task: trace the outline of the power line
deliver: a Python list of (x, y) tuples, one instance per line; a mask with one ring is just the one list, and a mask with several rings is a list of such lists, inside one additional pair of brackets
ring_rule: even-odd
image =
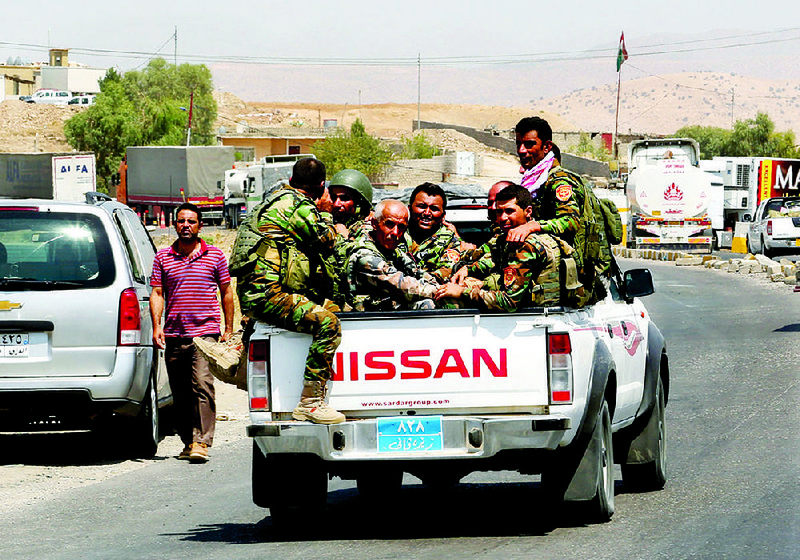
[[(594, 60), (616, 58), (616, 47), (573, 51), (560, 51), (503, 55), (472, 55), (458, 56), (362, 58), (338, 57), (304, 57), (184, 54), (176, 57), (186, 62), (228, 63), (233, 64), (347, 66), (412, 67), (421, 63), (427, 66), (492, 65), (501, 65)], [(652, 44), (637, 47), (637, 52), (631, 54), (631, 58), (724, 49), (739, 48), (800, 40), (800, 28), (789, 28), (783, 30), (727, 36), (723, 37)], [(69, 49), (75, 53), (96, 56), (124, 58), (153, 58), (152, 52), (77, 47)], [(46, 51), (50, 49), (46, 45), (0, 41), (0, 45)], [(735, 41), (724, 44), (697, 46), (702, 43), (720, 42)], [(769, 37), (762, 40), (746, 40), (765, 36)], [(787, 33), (796, 33), (788, 37), (778, 36)], [(681, 45), (694, 45), (686, 49)], [(163, 44), (157, 52), (164, 48)]]

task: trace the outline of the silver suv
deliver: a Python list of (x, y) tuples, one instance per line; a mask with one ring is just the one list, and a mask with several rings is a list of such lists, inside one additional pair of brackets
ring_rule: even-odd
[(159, 408), (170, 404), (172, 400), (161, 353), (153, 347), (149, 312), (150, 276), (156, 248), (138, 216), (128, 207), (97, 193), (88, 193), (86, 203), (43, 200), (0, 200), (0, 432), (59, 431), (114, 428), (111, 432), (139, 457), (154, 456), (159, 442)]

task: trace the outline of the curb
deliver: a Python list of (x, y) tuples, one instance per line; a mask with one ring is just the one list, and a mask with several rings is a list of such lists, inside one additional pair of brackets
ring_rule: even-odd
[(678, 251), (664, 251), (645, 249), (632, 249), (616, 246), (613, 248), (613, 254), (618, 257), (661, 261), (673, 261), (676, 266), (694, 266), (746, 275), (764, 274), (765, 278), (772, 282), (785, 284), (789, 286), (800, 286), (800, 271), (796, 263), (784, 258), (779, 261), (773, 260), (763, 255), (753, 255), (749, 253), (740, 258), (733, 258), (729, 260), (723, 260), (708, 254), (702, 255), (691, 254)]

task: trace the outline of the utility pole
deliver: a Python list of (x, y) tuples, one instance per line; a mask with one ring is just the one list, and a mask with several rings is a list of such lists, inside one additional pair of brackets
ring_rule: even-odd
[(175, 26), (174, 31), (174, 65), (177, 69), (177, 26)]
[(735, 92), (735, 88), (731, 88), (731, 130), (733, 130), (734, 126), (734, 106)]
[(418, 53), (418, 100), (417, 107), (418, 111), (417, 118), (417, 131), (421, 130), (420, 129), (420, 108), (421, 86), (421, 55), (422, 54)]

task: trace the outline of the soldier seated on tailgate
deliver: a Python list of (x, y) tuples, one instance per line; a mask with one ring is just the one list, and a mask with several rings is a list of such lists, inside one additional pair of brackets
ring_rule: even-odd
[(532, 220), (532, 199), (527, 189), (513, 184), (499, 192), (496, 198), (496, 218), (500, 231), (491, 243), (483, 245), (486, 254), (474, 255), (475, 260), (457, 271), (450, 282), (439, 287), (435, 299), (450, 298), (460, 298), (469, 300), (483, 309), (513, 312), (521, 308), (533, 306), (556, 306), (564, 304), (571, 304), (569, 295), (580, 289), (577, 279), (577, 271), (572, 256), (572, 248), (562, 240), (546, 233), (531, 233), (520, 243), (509, 243), (506, 238), (508, 231)]
[(410, 216), (407, 230), (405, 234), (405, 241), (409, 252), (422, 270), (431, 274), (440, 281), (448, 276), (454, 264), (458, 262), (460, 257), (461, 243), (459, 236), (444, 223), (446, 212), (447, 197), (443, 189), (438, 185), (426, 182), (416, 187), (411, 195), (409, 205)]
[(348, 248), (343, 273), (346, 277), (348, 292), (345, 300), (355, 311), (375, 311), (401, 309), (434, 309), (433, 298), (438, 286), (434, 278), (420, 269), (405, 251), (401, 243), (408, 226), (409, 212), (402, 202), (392, 199), (380, 201), (375, 207), (373, 215), (368, 221), (369, 227), (360, 228)]

